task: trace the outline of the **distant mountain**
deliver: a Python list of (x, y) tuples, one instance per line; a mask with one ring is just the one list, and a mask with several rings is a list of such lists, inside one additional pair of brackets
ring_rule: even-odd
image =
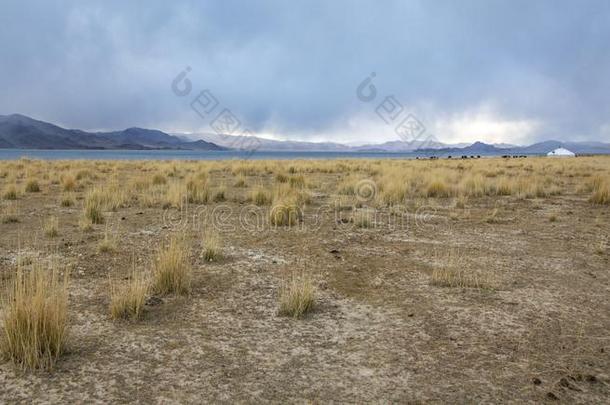
[(527, 146), (517, 146), (505, 144), (488, 144), (481, 142), (470, 144), (445, 144), (436, 140), (416, 142), (393, 141), (377, 144), (354, 146), (329, 142), (312, 142), (271, 140), (254, 136), (244, 137), (206, 133), (202, 134), (169, 134), (155, 129), (129, 128), (121, 131), (103, 132), (89, 132), (73, 129), (67, 129), (48, 123), (17, 114), (5, 116), (0, 115), (0, 148), (29, 149), (165, 149), (210, 150), (249, 149), (261, 151), (293, 151), (300, 152), (311, 151), (334, 152), (381, 152), (410, 153), (414, 155), (443, 156), (479, 155), (483, 156), (506, 155), (541, 155), (561, 147), (572, 151), (577, 154), (610, 154), (610, 143), (594, 142), (563, 142), (551, 140)]
[(202, 141), (186, 141), (158, 130), (154, 130), (138, 128), (129, 128), (122, 131), (104, 132), (88, 132), (72, 129), (67, 129), (48, 123), (18, 114), (0, 116), (0, 148), (29, 149), (185, 149), (208, 150), (222, 150), (226, 149), (213, 143)]
[[(463, 144), (449, 145), (439, 142), (432, 142), (424, 141), (414, 142), (392, 141), (379, 144), (370, 144), (359, 146), (351, 146), (343, 144), (330, 142), (313, 142), (282, 140), (273, 140), (252, 136), (247, 138), (249, 143), (256, 146), (259, 151), (322, 151), (345, 152), (411, 152), (424, 147), (438, 149), (449, 147), (463, 147), (469, 144)], [(172, 134), (178, 137), (185, 139), (189, 137), (194, 138), (199, 138), (229, 148), (239, 148), (240, 142), (243, 141), (243, 137), (228, 135), (222, 135), (210, 133), (201, 133), (188, 135), (182, 134)]]
[(464, 155), (499, 155), (507, 153), (507, 151), (512, 149), (499, 148), (493, 145), (480, 142), (474, 142), (476, 143), (462, 147), (427, 148), (417, 149), (415, 152), (428, 155), (457, 155), (455, 156)]
[(461, 144), (449, 145), (441, 142), (429, 140), (423, 140), (419, 141), (406, 142), (402, 141), (391, 141), (380, 144), (370, 144), (351, 148), (354, 150), (359, 151), (370, 151), (375, 150), (387, 152), (412, 152), (421, 149), (429, 149), (434, 150), (452, 147), (457, 148), (466, 146), (469, 144)]
[[(610, 154), (610, 144), (599, 142), (570, 142), (548, 141), (526, 146), (519, 146), (505, 143), (489, 144), (478, 142), (471, 144), (466, 143), (448, 144), (436, 141), (404, 142), (399, 140), (376, 144), (370, 144), (359, 146), (350, 146), (345, 144), (325, 142), (325, 143), (271, 140), (252, 136), (247, 138), (250, 145), (260, 151), (324, 151), (347, 152), (388, 152), (446, 156), (477, 155), (485, 156), (496, 155), (521, 155), (526, 154), (530, 155), (545, 154), (559, 147), (563, 147), (578, 154)], [(182, 139), (199, 138), (229, 148), (238, 148), (244, 137), (206, 133), (199, 134), (172, 134)]]
[[(192, 134), (187, 137), (203, 139), (208, 142), (212, 142), (216, 144), (227, 148), (240, 149), (241, 145), (246, 148), (250, 147), (254, 147), (258, 150), (263, 151), (331, 151), (335, 152), (352, 150), (349, 146), (337, 143), (327, 142), (314, 142), (292, 141), (289, 140), (285, 141), (272, 140), (254, 136), (248, 136), (248, 137), (210, 133), (202, 133), (198, 134)], [(180, 138), (187, 138), (186, 134), (172, 134)]]
[(557, 148), (565, 148), (577, 154), (606, 154), (610, 153), (610, 143), (592, 142), (565, 142), (550, 140), (519, 148), (516, 149), (522, 152), (520, 153), (533, 154), (545, 154)]
[(465, 147), (435, 148), (424, 148), (418, 149), (414, 152), (421, 155), (454, 156), (466, 155), (470, 156), (475, 155), (487, 156), (508, 155), (543, 155), (555, 149), (562, 147), (571, 151), (577, 154), (610, 154), (610, 144), (598, 142), (570, 142), (546, 141), (527, 146), (499, 147), (498, 146), (481, 142), (476, 142)]

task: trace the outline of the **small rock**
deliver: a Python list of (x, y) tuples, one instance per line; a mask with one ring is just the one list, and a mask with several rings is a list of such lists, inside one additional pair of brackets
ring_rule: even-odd
[(543, 382), (540, 379), (535, 377), (535, 378), (532, 379), (533, 384), (535, 385), (539, 385)]
[(340, 253), (338, 249), (333, 249), (328, 252), (332, 254), (336, 254)]
[(559, 398), (552, 392), (548, 392), (546, 396), (548, 399), (553, 400), (559, 400)]

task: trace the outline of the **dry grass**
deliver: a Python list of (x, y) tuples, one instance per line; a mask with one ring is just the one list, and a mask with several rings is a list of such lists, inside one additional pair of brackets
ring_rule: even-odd
[(353, 218), (353, 222), (356, 227), (361, 228), (370, 228), (374, 226), (373, 218), (374, 214), (373, 212), (366, 210), (368, 211), (358, 211), (354, 214)]
[(104, 222), (103, 210), (104, 202), (104, 198), (100, 190), (92, 190), (86, 195), (83, 209), (84, 213), (84, 217), (88, 219), (91, 224), (100, 224)]
[(283, 198), (276, 202), (271, 209), (269, 215), (271, 225), (276, 226), (294, 226), (301, 220), (302, 214), (301, 210), (294, 199), (290, 198)]
[(495, 284), (490, 273), (484, 273), (480, 274), (476, 272), (467, 270), (463, 258), (455, 251), (444, 252), (443, 256), (437, 259), (443, 264), (432, 271), (430, 283), (432, 285), (442, 287), (458, 287), (465, 288), (488, 289), (494, 288)]
[(447, 266), (439, 269), (435, 269), (432, 273), (431, 280), (432, 285), (443, 287), (455, 287), (470, 288), (487, 289), (493, 287), (488, 278), (468, 271), (462, 268), (456, 268)]
[(209, 198), (209, 191), (205, 180), (192, 178), (187, 181), (186, 186), (186, 191), (187, 199), (188, 203), (197, 204), (203, 204), (208, 202)]
[(80, 219), (79, 217), (78, 225), (79, 229), (83, 231), (88, 232), (93, 230), (93, 226), (90, 221), (90, 220), (85, 217), (81, 217)]
[(275, 177), (275, 181), (278, 183), (287, 183), (288, 181), (288, 176), (282, 173), (277, 173)]
[(104, 238), (98, 243), (97, 249), (98, 253), (106, 253), (115, 251), (117, 247), (117, 241), (115, 236), (111, 236), (109, 231), (107, 227), (104, 234)]
[(291, 188), (304, 188), (305, 186), (305, 179), (303, 175), (299, 175), (295, 176), (290, 176), (288, 182)]
[(445, 198), (450, 196), (451, 194), (450, 188), (441, 180), (434, 180), (428, 185), (426, 193), (427, 197)]
[(153, 287), (154, 291), (160, 294), (172, 294), (170, 293), (185, 294), (190, 290), (191, 276), (192, 269), (189, 260), (190, 253), (185, 240), (181, 237), (174, 236), (167, 247), (160, 249), (157, 256), (153, 278)]
[(55, 268), (47, 269), (38, 265), (33, 269), (27, 272), (19, 266), (17, 272), (10, 285), (4, 305), (4, 312), (3, 337), (0, 348), (4, 356), (13, 363), (25, 369), (51, 368), (65, 349), (66, 340), (68, 329), (68, 272), (62, 278)]
[(110, 280), (110, 300), (109, 311), (112, 319), (127, 319), (136, 320), (141, 319), (144, 313), (144, 308), (150, 287), (149, 277), (142, 271), (136, 270), (134, 262), (134, 266), (128, 280)]
[(226, 188), (223, 186), (220, 187), (220, 188), (215, 191), (213, 198), (213, 202), (217, 203), (226, 201)]
[(175, 181), (175, 182), (170, 183), (168, 188), (165, 194), (163, 207), (168, 208), (172, 207), (180, 209), (184, 206), (187, 201), (187, 192), (186, 187), (183, 183)]
[(72, 175), (68, 174), (62, 178), (62, 187), (64, 191), (70, 192), (75, 190), (77, 186), (76, 178)]
[(60, 205), (63, 207), (70, 207), (74, 205), (74, 197), (70, 194), (63, 194), (61, 198)]
[(596, 178), (592, 186), (592, 194), (589, 200), (595, 204), (606, 205), (610, 204), (610, 183), (606, 180)]
[(272, 194), (261, 186), (257, 186), (254, 190), (251, 191), (249, 198), (253, 203), (259, 206), (269, 205), (272, 201)]
[(158, 173), (154, 175), (152, 179), (152, 184), (155, 185), (164, 185), (167, 183), (167, 179), (166, 178), (163, 174)]
[(310, 277), (304, 275), (299, 276), (294, 276), (289, 280), (283, 283), (280, 289), (279, 296), (279, 314), (283, 316), (289, 316), (295, 318), (299, 318), (314, 309), (315, 301), (315, 288)]
[(247, 187), (247, 183), (246, 178), (243, 174), (240, 174), (237, 178), (234, 184), (234, 187), (240, 188), (244, 188)]
[(59, 234), (59, 222), (57, 217), (53, 216), (47, 219), (44, 223), (43, 228), (45, 235), (49, 237), (57, 237)]
[(29, 179), (26, 183), (25, 187), (25, 191), (31, 193), (36, 192), (40, 192), (40, 187), (38, 181), (34, 179)]
[(214, 261), (218, 261), (222, 256), (222, 244), (220, 238), (216, 232), (210, 231), (206, 231), (203, 239), (203, 243), (202, 255), (204, 260), (210, 262)]
[(19, 222), (19, 219), (17, 207), (13, 205), (8, 205), (3, 207), (2, 206), (2, 211), (1, 222), (4, 224), (12, 223), (16, 223)]
[(11, 184), (6, 187), (3, 194), (3, 198), (6, 200), (16, 200), (18, 196), (17, 187), (13, 184)]

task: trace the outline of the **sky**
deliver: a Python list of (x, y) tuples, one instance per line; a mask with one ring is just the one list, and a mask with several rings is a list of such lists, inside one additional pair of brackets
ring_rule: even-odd
[(189, 133), (213, 132), (250, 133), (277, 139), (358, 143), (377, 143), (405, 139), (406, 134), (395, 129), (405, 120), (416, 120), (422, 133), (447, 143), (474, 142), (525, 144), (542, 140), (589, 141), (610, 142), (610, 1), (572, 0), (480, 0), (389, 0), (161, 1), (3, 0), (0, 9), (0, 114), (19, 113), (66, 127), (88, 130), (115, 130), (134, 126)]

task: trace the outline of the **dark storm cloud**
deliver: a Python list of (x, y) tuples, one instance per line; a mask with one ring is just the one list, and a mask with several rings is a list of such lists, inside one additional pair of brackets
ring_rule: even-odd
[(276, 1), (96, 1), (4, 1), (0, 14), (0, 113), (18, 112), (71, 127), (105, 129), (141, 126), (184, 131), (206, 130), (207, 124), (190, 110), (187, 98), (178, 98), (169, 90), (172, 79), (187, 66), (193, 68), (189, 76), (195, 90), (208, 88), (248, 126), (255, 131), (289, 137), (370, 140), (378, 122), (372, 106), (357, 100), (354, 90), (369, 73), (376, 72), (375, 84), (381, 96), (394, 95), (411, 111), (415, 112), (440, 139), (457, 140), (470, 134), (494, 141), (531, 141), (544, 138), (610, 141), (610, 2), (604, 1), (297, 1)]

